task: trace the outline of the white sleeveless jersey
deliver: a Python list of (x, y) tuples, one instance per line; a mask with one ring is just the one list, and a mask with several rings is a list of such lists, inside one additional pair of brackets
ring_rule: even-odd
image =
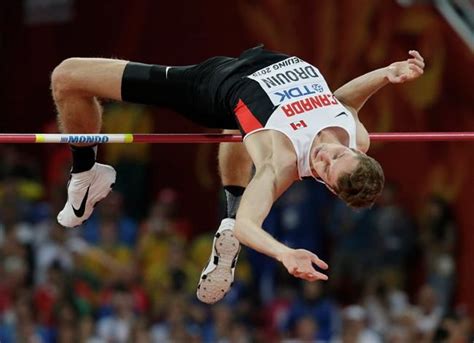
[(349, 148), (356, 148), (356, 122), (351, 112), (340, 103), (331, 92), (324, 78), (317, 68), (297, 57), (292, 57), (268, 66), (246, 77), (258, 82), (262, 88), (267, 94), (275, 106), (275, 110), (263, 127), (250, 132), (245, 135), (244, 139), (253, 133), (264, 130), (275, 130), (281, 132), (287, 136), (293, 144), (297, 157), (298, 174), (300, 178), (312, 176), (310, 161), (310, 149), (317, 134), (322, 130), (329, 127), (338, 127), (344, 129), (349, 136)]

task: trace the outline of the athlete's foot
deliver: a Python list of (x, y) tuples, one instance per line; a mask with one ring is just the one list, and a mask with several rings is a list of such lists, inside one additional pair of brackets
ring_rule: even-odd
[(116, 172), (111, 166), (95, 163), (93, 167), (89, 170), (84, 172), (71, 174), (67, 189), (68, 197), (66, 204), (62, 211), (58, 214), (57, 219), (60, 224), (66, 227), (75, 227), (80, 225), (86, 221), (91, 215), (96, 204), (108, 195), (115, 182), (116, 176)]
[(214, 303), (222, 299), (230, 289), (233, 283), (235, 268), (240, 248), (240, 243), (234, 235), (233, 229), (235, 224), (235, 219), (227, 218), (222, 220), (221, 224), (214, 237), (211, 256), (207, 265), (201, 275), (197, 290), (197, 298), (203, 302), (210, 304)]

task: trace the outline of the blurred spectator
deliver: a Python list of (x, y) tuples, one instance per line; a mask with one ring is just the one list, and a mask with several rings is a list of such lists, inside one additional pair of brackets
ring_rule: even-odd
[(374, 271), (378, 262), (377, 257), (377, 250), (372, 248), (378, 244), (377, 239), (377, 233), (370, 216), (370, 210), (366, 209), (354, 211), (340, 200), (336, 199), (328, 215), (328, 228), (333, 250), (329, 264), (331, 266), (330, 273), (330, 282), (338, 298), (345, 304), (355, 302), (360, 298), (362, 287), (368, 274)]
[(278, 339), (283, 331), (285, 331), (285, 326), (288, 326), (288, 318), (293, 299), (295, 295), (291, 287), (283, 283), (276, 284), (276, 293), (274, 298), (266, 304), (263, 313), (265, 329), (265, 338), (270, 341), (273, 341)]
[(72, 303), (68, 301), (64, 301), (56, 305), (56, 311), (55, 320), (57, 329), (56, 334), (56, 341), (62, 343), (67, 343), (76, 340), (78, 333), (78, 328), (77, 324), (78, 318), (76, 309)]
[(342, 332), (340, 340), (343, 343), (381, 343), (382, 341), (381, 337), (368, 327), (367, 323), (367, 319), (366, 312), (364, 308), (358, 305), (353, 305), (346, 307), (343, 311), (342, 315), (343, 321)]
[[(311, 320), (315, 322), (315, 327), (314, 331), (316, 335), (312, 339), (316, 340), (329, 341), (333, 336), (336, 319), (337, 309), (333, 301), (324, 294), (323, 286), (323, 282), (302, 282), (302, 291), (300, 297), (296, 298), (294, 302), (289, 309), (287, 322), (286, 326), (287, 330), (296, 332), (300, 329), (307, 333), (306, 328), (309, 330)], [(301, 328), (297, 327), (301, 324)]]
[(189, 329), (194, 335), (199, 337), (205, 342), (211, 341), (213, 334), (212, 319), (209, 315), (209, 307), (196, 299), (192, 299), (188, 301), (188, 311), (187, 309), (188, 318), (187, 318)]
[(318, 335), (318, 326), (314, 317), (307, 315), (308, 316), (303, 316), (298, 319), (295, 324), (294, 333), (294, 339), (297, 341), (307, 342), (311, 342), (316, 341), (315, 339)]
[(44, 330), (35, 323), (35, 319), (31, 310), (32, 306), (31, 299), (28, 293), (22, 292), (15, 301), (13, 311), (5, 318), (4, 318), (0, 327), (0, 341), (3, 343), (30, 342), (35, 343), (39, 343), (52, 337), (48, 331)]
[(1, 260), (0, 271), (2, 276), (0, 280), (0, 313), (3, 318), (8, 318), (13, 310), (14, 303), (13, 302), (20, 290), (24, 289), (27, 285), (28, 266), (27, 266), (26, 262), (22, 256), (2, 256)]
[(391, 343), (395, 343), (416, 342), (420, 341), (420, 336), (416, 326), (416, 321), (415, 317), (410, 309), (407, 310), (392, 318), (384, 336), (386, 341)]
[(55, 307), (60, 301), (65, 299), (66, 295), (66, 274), (60, 263), (56, 261), (49, 266), (41, 283), (37, 287), (34, 294), (34, 303), (35, 307), (38, 311), (38, 322), (43, 325), (50, 326), (57, 323), (54, 322)]
[(71, 272), (74, 267), (74, 262), (73, 251), (82, 251), (85, 245), (80, 238), (71, 236), (72, 232), (66, 229), (55, 222), (54, 223), (48, 222), (48, 231), (43, 240), (36, 243), (36, 254), (35, 259), (36, 263), (35, 268), (35, 279), (36, 283), (42, 283), (45, 279), (48, 270), (54, 263), (60, 268)]
[(435, 330), (440, 322), (443, 314), (443, 310), (439, 303), (437, 294), (432, 287), (428, 285), (423, 285), (419, 291), (416, 303), (414, 309), (414, 315), (418, 331), (423, 339), (431, 339)]
[(22, 199), (15, 200), (15, 198), (9, 197), (0, 201), (0, 254), (3, 258), (4, 262), (17, 260), (18, 264), (9, 264), (12, 266), (22, 264), (26, 269), (26, 282), (31, 284), (34, 260), (32, 245), (34, 237), (31, 225), (25, 219), (28, 213), (22, 213), (21, 206)]
[(240, 322), (234, 322), (233, 324), (232, 322), (231, 330), (229, 338), (229, 342), (236, 343), (250, 343), (253, 341), (251, 337), (251, 333), (247, 326), (247, 325), (244, 324)]
[(451, 303), (453, 291), (455, 275), (455, 250), (457, 229), (452, 210), (448, 203), (440, 197), (434, 195), (429, 198), (424, 210), (420, 225), (421, 241), (424, 253), (424, 259), (428, 274), (427, 276), (428, 282), (433, 288), (437, 294), (441, 306), (443, 310), (447, 310)]
[(79, 323), (78, 332), (79, 342), (84, 343), (103, 343), (103, 340), (97, 336), (97, 334), (95, 331), (95, 323), (93, 318), (89, 316), (86, 316), (82, 317)]
[(374, 276), (369, 279), (368, 280), (364, 297), (363, 304), (367, 312), (367, 316), (369, 327), (382, 337), (391, 329), (395, 320), (409, 308), (408, 296), (401, 290), (392, 285), (380, 275), (381, 276)]
[(467, 342), (474, 342), (474, 333), (471, 319), (467, 313), (463, 313), (463, 311), (459, 310), (458, 311), (454, 311), (443, 318), (434, 335), (433, 340), (435, 342), (458, 342), (462, 343)]
[(116, 235), (116, 227), (110, 223), (107, 225), (103, 225), (101, 228), (102, 239), (101, 244), (94, 248), (88, 248), (80, 257), (80, 268), (101, 281), (105, 285), (110, 285), (119, 282), (128, 282), (134, 275), (134, 264), (132, 251), (129, 247), (118, 242)]
[(41, 181), (38, 160), (27, 155), (17, 148), (11, 145), (0, 147), (0, 152), (2, 157), (0, 160), (0, 198), (7, 199), (13, 199), (17, 200), (22, 199), (27, 202), (39, 200), (43, 195), (44, 189)]
[(373, 210), (370, 213), (377, 236), (377, 243), (375, 247), (378, 251), (377, 261), (379, 262), (377, 268), (384, 272), (391, 272), (397, 274), (399, 280), (403, 281), (406, 272), (406, 268), (410, 266), (408, 263), (409, 259), (413, 253), (416, 241), (414, 222), (408, 215), (399, 203), (397, 185), (387, 182), (384, 187), (382, 194)]
[(90, 219), (84, 224), (81, 230), (83, 237), (89, 242), (96, 245), (107, 244), (113, 243), (109, 240), (112, 239), (111, 234), (116, 239), (117, 243), (123, 246), (132, 247), (135, 245), (137, 234), (137, 223), (131, 218), (126, 216), (123, 210), (123, 196), (117, 192), (111, 192), (105, 199), (100, 202)]
[(178, 195), (175, 190), (167, 188), (160, 191), (155, 200), (151, 205), (148, 216), (144, 219), (140, 228), (141, 238), (138, 245), (141, 250), (140, 254), (146, 259), (151, 259), (151, 255), (155, 249), (153, 246), (157, 244), (165, 244), (167, 240), (171, 238), (186, 239), (190, 238), (192, 231), (191, 224), (187, 219), (180, 216), (180, 212)]
[(170, 241), (166, 258), (159, 264), (155, 264), (152, 268), (147, 270), (148, 273), (144, 275), (145, 286), (153, 297), (155, 301), (160, 301), (161, 294), (167, 294), (176, 291), (186, 294), (194, 294), (196, 285), (200, 271), (196, 265), (191, 261), (187, 257), (185, 246), (181, 241)]
[(146, 321), (143, 317), (138, 317), (133, 323), (133, 324), (130, 336), (130, 342), (139, 343), (152, 343), (151, 338), (149, 331), (149, 328)]
[(153, 342), (172, 342), (170, 341), (182, 342), (189, 341), (191, 335), (186, 325), (186, 303), (182, 295), (176, 294), (173, 297), (172, 293), (168, 293), (171, 297), (166, 299), (166, 304), (163, 308), (163, 319), (151, 327), (151, 335)]
[(214, 305), (211, 310), (214, 323), (213, 326), (212, 337), (211, 341), (219, 342), (220, 341), (229, 341), (232, 330), (233, 324), (235, 318), (232, 310), (227, 304), (221, 303), (220, 304)]
[(120, 287), (118, 287), (113, 291), (112, 298), (112, 314), (99, 319), (97, 323), (97, 333), (100, 338), (106, 341), (116, 342), (118, 343), (127, 342), (130, 340), (133, 324), (136, 318), (133, 308), (133, 299), (131, 295), (127, 290)]
[(31, 243), (33, 237), (32, 235), (31, 226), (26, 223), (18, 207), (18, 202), (3, 199), (0, 203), (0, 272), (2, 276), (0, 279), (0, 315), (4, 316), (12, 311), (13, 303), (19, 290), (31, 285), (33, 268), (33, 255)]
[[(145, 216), (150, 197), (148, 190), (149, 181), (149, 162), (151, 158), (151, 144), (130, 144), (124, 145), (106, 144), (101, 148), (101, 152), (104, 152), (105, 161), (109, 164), (113, 165), (117, 172), (117, 178), (115, 186), (116, 191), (127, 195), (124, 199), (124, 211), (126, 215), (137, 220)], [(136, 104), (126, 103), (107, 103), (104, 109), (103, 124), (105, 132), (114, 133), (130, 132), (137, 133), (147, 133), (152, 132), (154, 127), (152, 114), (147, 107)]]

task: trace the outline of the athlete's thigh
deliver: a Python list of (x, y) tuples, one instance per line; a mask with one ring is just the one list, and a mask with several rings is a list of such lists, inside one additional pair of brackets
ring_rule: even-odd
[(55, 70), (52, 75), (53, 81), (58, 80), (66, 89), (85, 96), (94, 96), (116, 100), (121, 100), (121, 85), (123, 72), (128, 61), (115, 59), (95, 58), (69, 58), (61, 63)]

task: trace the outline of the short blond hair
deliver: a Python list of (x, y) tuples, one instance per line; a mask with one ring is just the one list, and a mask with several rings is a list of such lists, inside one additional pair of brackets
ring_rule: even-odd
[(385, 180), (383, 169), (379, 163), (374, 159), (360, 152), (356, 152), (359, 162), (355, 170), (350, 173), (343, 173), (338, 179), (334, 190), (337, 195), (351, 207), (356, 208), (360, 208), (371, 207), (382, 192)]

